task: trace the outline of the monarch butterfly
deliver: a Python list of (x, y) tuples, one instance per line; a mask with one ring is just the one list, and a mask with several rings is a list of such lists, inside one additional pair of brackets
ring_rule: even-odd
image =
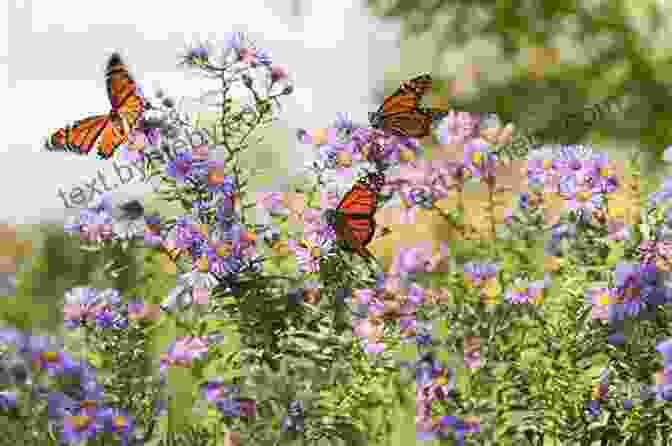
[(67, 126), (58, 130), (52, 134), (46, 144), (46, 149), (53, 151), (68, 151), (83, 155), (89, 154), (95, 146), (100, 159), (109, 159), (119, 146), (127, 142), (130, 131), (136, 126), (145, 109), (145, 103), (135, 82), (130, 75), (126, 66), (118, 53), (114, 53), (109, 58), (106, 69), (106, 81), (108, 97), (112, 107), (111, 111), (106, 115), (101, 115), (90, 117), (77, 121), (71, 126)]
[(399, 135), (407, 137), (422, 138), (430, 134), (432, 124), (447, 115), (448, 111), (424, 108), (418, 106), (421, 98), (432, 89), (432, 77), (428, 74), (424, 74), (402, 83), (398, 90), (392, 95), (385, 98), (378, 110), (369, 114), (369, 120), (372, 127), (391, 131)]
[(365, 246), (373, 239), (376, 228), (374, 216), (377, 209), (377, 195), (383, 187), (385, 180), (383, 173), (370, 173), (364, 178), (358, 181), (344, 196), (337, 207), (327, 218), (336, 233), (338, 239), (344, 241), (347, 249), (355, 252), (365, 258), (376, 259)]

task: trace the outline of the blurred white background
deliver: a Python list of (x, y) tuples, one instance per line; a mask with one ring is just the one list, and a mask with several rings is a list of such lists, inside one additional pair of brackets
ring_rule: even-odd
[[(0, 218), (23, 224), (63, 218), (66, 207), (57, 194), (59, 187), (67, 191), (95, 177), (100, 169), (108, 178), (115, 175), (111, 162), (64, 153), (43, 152), (43, 141), (54, 130), (77, 119), (109, 111), (104, 79), (104, 66), (110, 53), (116, 50), (121, 52), (135, 77), (149, 96), (158, 84), (173, 96), (195, 97), (204, 89), (204, 83), (176, 66), (179, 55), (189, 43), (205, 40), (216, 43), (228, 31), (245, 31), (258, 45), (269, 49), (275, 62), (287, 65), (295, 85), (295, 93), (284, 101), (282, 119), (265, 148), (286, 162), (278, 164), (278, 177), (286, 177), (312, 155), (310, 146), (296, 143), (295, 130), (300, 127), (324, 126), (331, 123), (339, 111), (349, 111), (356, 120), (363, 121), (375, 105), (371, 93), (382, 86), (386, 66), (399, 66), (398, 26), (371, 17), (359, 0), (330, 1), (326, 0), (249, 0), (242, 2), (193, 0), (187, 3), (119, 0), (111, 4), (79, 0), (56, 2), (45, 0), (10, 0), (6, 17), (7, 40), (1, 43), (0, 75), (3, 80), (3, 132), (0, 153), (2, 205)], [(136, 181), (114, 191), (115, 196), (138, 196), (151, 191), (150, 185)], [(408, 74), (415, 74), (418, 70), (413, 67)]]

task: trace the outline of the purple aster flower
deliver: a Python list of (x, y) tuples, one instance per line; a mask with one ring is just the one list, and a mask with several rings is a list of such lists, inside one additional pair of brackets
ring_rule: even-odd
[(215, 401), (226, 398), (235, 399), (239, 397), (240, 391), (240, 385), (227, 383), (221, 378), (214, 378), (205, 382), (201, 387), (203, 393), (203, 397), (208, 401)]
[(655, 373), (655, 384), (652, 390), (654, 391), (657, 400), (664, 400), (668, 401), (672, 400), (672, 367), (667, 366), (661, 370)]
[(65, 232), (70, 234), (77, 233), (84, 240), (98, 242), (111, 239), (113, 236), (113, 224), (114, 220), (112, 214), (113, 208), (107, 195), (103, 195), (97, 197), (93, 204), (89, 208), (81, 210), (78, 216), (70, 217), (64, 226)]
[(289, 246), (294, 251), (301, 271), (312, 272), (319, 272), (321, 259), (326, 256), (333, 247), (334, 241), (328, 234), (321, 232), (316, 232), (311, 234), (305, 239), (299, 242), (292, 240), (289, 241)]
[(545, 191), (552, 192), (557, 188), (557, 177), (556, 172), (553, 168), (553, 163), (549, 154), (540, 151), (541, 152), (533, 152), (527, 162), (527, 180), (529, 185), (543, 187)]
[(183, 58), (182, 63), (189, 65), (196, 65), (207, 62), (211, 51), (207, 42), (200, 42), (186, 49), (184, 57)]
[(477, 136), (480, 118), (478, 115), (467, 112), (457, 112), (451, 110), (448, 115), (442, 120), (437, 129), (439, 141), (442, 145), (457, 144), (463, 144)]
[(73, 415), (67, 415), (63, 417), (62, 424), (61, 439), (64, 443), (76, 445), (95, 438), (97, 433), (102, 432), (104, 428), (102, 421), (95, 416), (83, 414), (77, 414)]
[(228, 194), (233, 194), (235, 181), (234, 176), (226, 175), (224, 168), (225, 164), (223, 160), (207, 160), (207, 177), (208, 191), (212, 193), (220, 192)]
[(174, 229), (175, 233), (174, 238), (174, 243), (176, 248), (185, 249), (190, 249), (197, 243), (205, 240), (205, 236), (203, 232), (192, 218), (188, 217), (178, 217), (175, 223)]
[(656, 265), (636, 263), (622, 262), (616, 265), (615, 274), (615, 283), (616, 289), (619, 299), (618, 307), (622, 307), (622, 311), (619, 309), (616, 314), (621, 315), (626, 314), (630, 316), (637, 316), (640, 312), (646, 303), (655, 304), (660, 304), (666, 302), (667, 294), (664, 288), (658, 286), (657, 272)]
[(121, 441), (121, 446), (126, 446), (129, 444), (130, 436), (134, 430), (134, 417), (130, 416), (125, 412), (116, 408), (109, 408), (102, 411), (99, 416), (102, 421), (104, 431), (110, 433), (116, 434)]
[(664, 179), (661, 189), (650, 196), (650, 200), (654, 205), (658, 205), (661, 201), (665, 201), (669, 200), (672, 196), (672, 175)]
[(17, 404), (17, 393), (9, 391), (0, 391), (0, 411), (9, 411), (12, 409), (16, 408)]
[(223, 416), (228, 417), (237, 417), (241, 416), (241, 407), (240, 402), (234, 399), (228, 398), (223, 398), (215, 401), (217, 409), (221, 412)]
[(590, 180), (591, 186), (601, 193), (613, 193), (619, 186), (618, 178), (616, 177), (614, 169), (610, 166), (607, 154), (603, 153), (595, 153), (591, 159), (586, 162), (586, 175)]
[(187, 337), (179, 337), (169, 348), (167, 352), (161, 354), (160, 366), (161, 370), (165, 370), (168, 366), (175, 365), (186, 367), (190, 367), (194, 360), (202, 358), (208, 353), (208, 346), (207, 339), (203, 337), (197, 337), (189, 336)]
[(353, 130), (353, 123), (351, 115), (349, 112), (338, 112), (337, 117), (333, 125), (334, 128), (346, 130)]
[(500, 267), (497, 264), (489, 262), (478, 263), (474, 262), (469, 262), (464, 265), (464, 273), (469, 285), (478, 286), (491, 279), (496, 277)]
[(289, 214), (289, 211), (286, 207), (285, 201), (281, 192), (262, 192), (257, 194), (257, 199), (258, 207), (266, 211), (273, 216), (285, 216)]
[(183, 184), (192, 173), (193, 165), (194, 164), (191, 152), (178, 152), (174, 159), (170, 160), (166, 170), (166, 175), (175, 178), (178, 184)]
[(76, 365), (72, 357), (67, 353), (61, 350), (61, 347), (51, 338), (44, 336), (31, 336), (28, 342), (28, 351), (32, 358), (33, 367), (38, 370), (46, 370), (51, 375), (58, 375), (66, 372)]
[(542, 302), (543, 298), (543, 290), (550, 285), (550, 275), (547, 274), (544, 280), (536, 281), (532, 282), (520, 281), (515, 285), (507, 290), (506, 297), (508, 301), (515, 304), (524, 303), (533, 303), (538, 304)]
[(593, 154), (592, 150), (589, 146), (581, 145), (561, 145), (554, 153), (553, 165), (555, 170), (562, 176), (571, 177), (581, 176), (587, 165), (587, 162)]
[(473, 176), (487, 180), (494, 176), (497, 159), (495, 153), (490, 151), (490, 146), (483, 140), (477, 139), (465, 144), (464, 157), (464, 164), (469, 170)]
[(618, 296), (615, 289), (604, 287), (594, 287), (586, 290), (586, 299), (588, 304), (592, 305), (591, 315), (591, 319), (609, 320), (610, 311), (610, 307), (618, 302)]
[(661, 342), (656, 346), (656, 351), (662, 354), (663, 358), (663, 362), (665, 366), (669, 366), (672, 362), (672, 338)]
[(586, 185), (580, 185), (576, 179), (572, 178), (564, 182), (563, 181), (562, 191), (565, 196), (569, 208), (578, 211), (587, 211), (591, 212), (602, 207), (604, 196), (602, 193)]

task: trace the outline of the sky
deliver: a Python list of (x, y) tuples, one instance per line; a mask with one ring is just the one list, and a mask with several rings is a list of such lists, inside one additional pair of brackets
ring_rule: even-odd
[[(191, 0), (187, 4), (180, 2), (116, 0), (113, 4), (91, 1), (9, 0), (5, 26), (8, 32), (0, 37), (0, 72), (3, 103), (3, 137), (0, 143), (0, 186), (3, 191), (0, 219), (20, 224), (59, 219), (73, 211), (59, 195), (59, 188), (67, 197), (71, 188), (92, 182), (100, 170), (107, 179), (116, 175), (112, 162), (65, 153), (43, 151), (43, 142), (51, 132), (75, 120), (109, 111), (104, 78), (104, 66), (111, 51), (120, 51), (134, 76), (148, 95), (159, 85), (174, 97), (195, 97), (207, 87), (203, 81), (177, 67), (178, 56), (189, 43), (205, 40), (216, 43), (228, 31), (244, 31), (261, 47), (269, 49), (275, 61), (288, 66), (296, 92), (284, 101), (282, 119), (276, 125), (284, 130), (274, 139), (272, 149), (302, 163), (287, 163), (287, 169), (279, 168), (278, 177), (285, 177), (311, 156), (311, 147), (297, 143), (294, 136), (297, 128), (322, 127), (331, 124), (337, 112), (348, 111), (357, 121), (364, 121), (375, 105), (374, 90), (382, 88), (386, 67), (399, 64), (399, 24), (371, 17), (359, 0), (248, 0), (244, 2)], [(113, 197), (135, 197), (152, 192), (151, 186), (135, 179), (113, 191)]]

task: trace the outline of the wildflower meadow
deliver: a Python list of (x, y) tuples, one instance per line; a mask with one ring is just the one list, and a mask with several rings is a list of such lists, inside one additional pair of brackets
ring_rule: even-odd
[[(600, 147), (536, 140), (492, 112), (452, 110), (437, 123), (431, 136), (418, 141), (358, 122), (339, 110), (323, 129), (298, 129), (297, 142), (312, 148), (316, 159), (282, 191), (250, 191), (254, 178), (274, 178), (274, 171), (261, 171), (243, 157), (260, 141), (258, 131), (272, 125), (294, 87), (290, 70), (241, 33), (229, 33), (225, 46), (196, 45), (180, 56), (184, 68), (221, 82), (220, 89), (208, 93), (219, 109), (215, 116), (200, 121), (179, 108), (179, 101), (162, 90), (145, 96), (146, 112), (117, 156), (145, 163), (148, 174), (161, 181), (154, 198), (182, 209), (177, 215), (162, 215), (138, 200), (117, 207), (103, 194), (66, 224), (59, 237), (79, 250), (76, 258), (48, 246), (11, 280), (14, 285), (3, 299), (0, 338), (0, 443), (26, 445), (182, 445), (186, 446), (285, 445), (664, 445), (671, 444), (672, 337), (669, 276), (672, 271), (672, 180), (659, 185), (643, 174), (636, 150), (626, 163), (615, 163)], [(372, 259), (348, 248), (329, 216), (354, 185), (375, 175), (385, 180), (376, 191), (376, 229), (369, 246)], [(66, 278), (54, 274), (46, 264), (54, 259), (74, 271)], [(518, 180), (518, 188), (501, 181), (504, 176)]]

